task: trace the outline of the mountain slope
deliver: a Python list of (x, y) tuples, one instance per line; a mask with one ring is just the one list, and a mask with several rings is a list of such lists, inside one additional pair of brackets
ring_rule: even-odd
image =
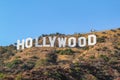
[[(97, 37), (97, 44), (93, 46), (88, 46), (81, 48), (82, 47), (68, 48), (69, 47), (64, 48), (60, 48), (56, 47), (52, 48), (44, 48), (46, 47), (38, 48), (34, 47), (27, 49), (17, 51), (15, 46), (13, 45), (12, 45), (5, 47), (0, 46), (0, 63), (1, 61), (0, 68), (0, 79), (5, 80), (12, 80), (16, 79), (17, 80), (119, 80), (120, 78), (120, 28), (118, 28), (118, 29), (99, 32), (93, 32), (85, 34), (79, 34), (81, 33), (71, 35), (67, 35), (56, 33), (58, 34), (43, 35), (39, 37), (48, 36), (58, 36), (56, 37), (64, 36), (68, 37), (73, 36), (77, 38), (78, 37), (83, 36), (87, 37), (90, 34), (95, 34)], [(39, 40), (39, 44), (40, 43), (43, 41)], [(48, 40), (47, 41), (49, 44)]]

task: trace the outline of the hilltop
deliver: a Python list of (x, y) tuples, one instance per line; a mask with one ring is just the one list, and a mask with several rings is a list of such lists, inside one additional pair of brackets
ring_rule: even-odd
[[(73, 36), (77, 38), (82, 36), (86, 37), (91, 34), (95, 34), (97, 37), (97, 42), (94, 46), (90, 46), (86, 45), (85, 47), (79, 47), (77, 46), (73, 48), (67, 47), (63, 48), (53, 47), (54, 48), (48, 47), (42, 47), (38, 48), (38, 47), (27, 48), (23, 50), (18, 50), (17, 51), (16, 46), (12, 45), (4, 47), (1, 46), (0, 49), (0, 79), (5, 80), (120, 80), (120, 28), (116, 29), (114, 29), (103, 31), (98, 32), (94, 32), (83, 34), (78, 33), (71, 35), (67, 35), (58, 33), (54, 34), (44, 35), (39, 36), (39, 38), (47, 36), (67, 37), (69, 38), (69, 37)], [(37, 42), (41, 43), (42, 41), (41, 39)], [(59, 42), (55, 42), (56, 47), (58, 45), (57, 43)], [(49, 42), (47, 38), (47, 43), (49, 43)]]

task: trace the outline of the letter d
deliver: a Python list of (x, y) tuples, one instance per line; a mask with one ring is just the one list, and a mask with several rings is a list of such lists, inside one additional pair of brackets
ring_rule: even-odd
[(89, 35), (88, 38), (88, 45), (95, 45), (97, 41), (96, 39), (96, 35)]

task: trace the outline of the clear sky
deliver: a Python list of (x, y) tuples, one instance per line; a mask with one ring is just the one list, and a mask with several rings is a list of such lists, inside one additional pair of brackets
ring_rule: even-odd
[(89, 32), (91, 28), (93, 28), (99, 31), (103, 30), (112, 29), (120, 27), (120, 0), (0, 0), (0, 45), (4, 45), (2, 46), (8, 45), (12, 43), (15, 43), (17, 39), (27, 39), (25, 38), (30, 37), (34, 38), (37, 37), (42, 34), (46, 34), (58, 32), (67, 34), (71, 34), (75, 32), (86, 33), (84, 32)]

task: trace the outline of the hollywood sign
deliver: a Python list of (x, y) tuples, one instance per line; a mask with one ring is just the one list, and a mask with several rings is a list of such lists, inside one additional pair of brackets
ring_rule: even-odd
[[(90, 46), (95, 45), (97, 41), (96, 36), (97, 35), (92, 34), (90, 36), (89, 34), (87, 38), (85, 37), (77, 37), (79, 38), (73, 37), (68, 37), (70, 38), (66, 37), (58, 37), (54, 36), (42, 37), (42, 44), (39, 43), (39, 39), (37, 37), (35, 40), (34, 46), (37, 47), (55, 47), (55, 43), (57, 40), (58, 44), (58, 47), (61, 47), (59, 48), (64, 47), (72, 47), (70, 48), (75, 47), (78, 45), (80, 47), (84, 47), (88, 45)], [(31, 38), (26, 38), (28, 39), (23, 39), (20, 41), (21, 40), (17, 40), (17, 50), (28, 48), (34, 47), (33, 46), (33, 39)], [(49, 44), (47, 44), (47, 37), (49, 41)]]

